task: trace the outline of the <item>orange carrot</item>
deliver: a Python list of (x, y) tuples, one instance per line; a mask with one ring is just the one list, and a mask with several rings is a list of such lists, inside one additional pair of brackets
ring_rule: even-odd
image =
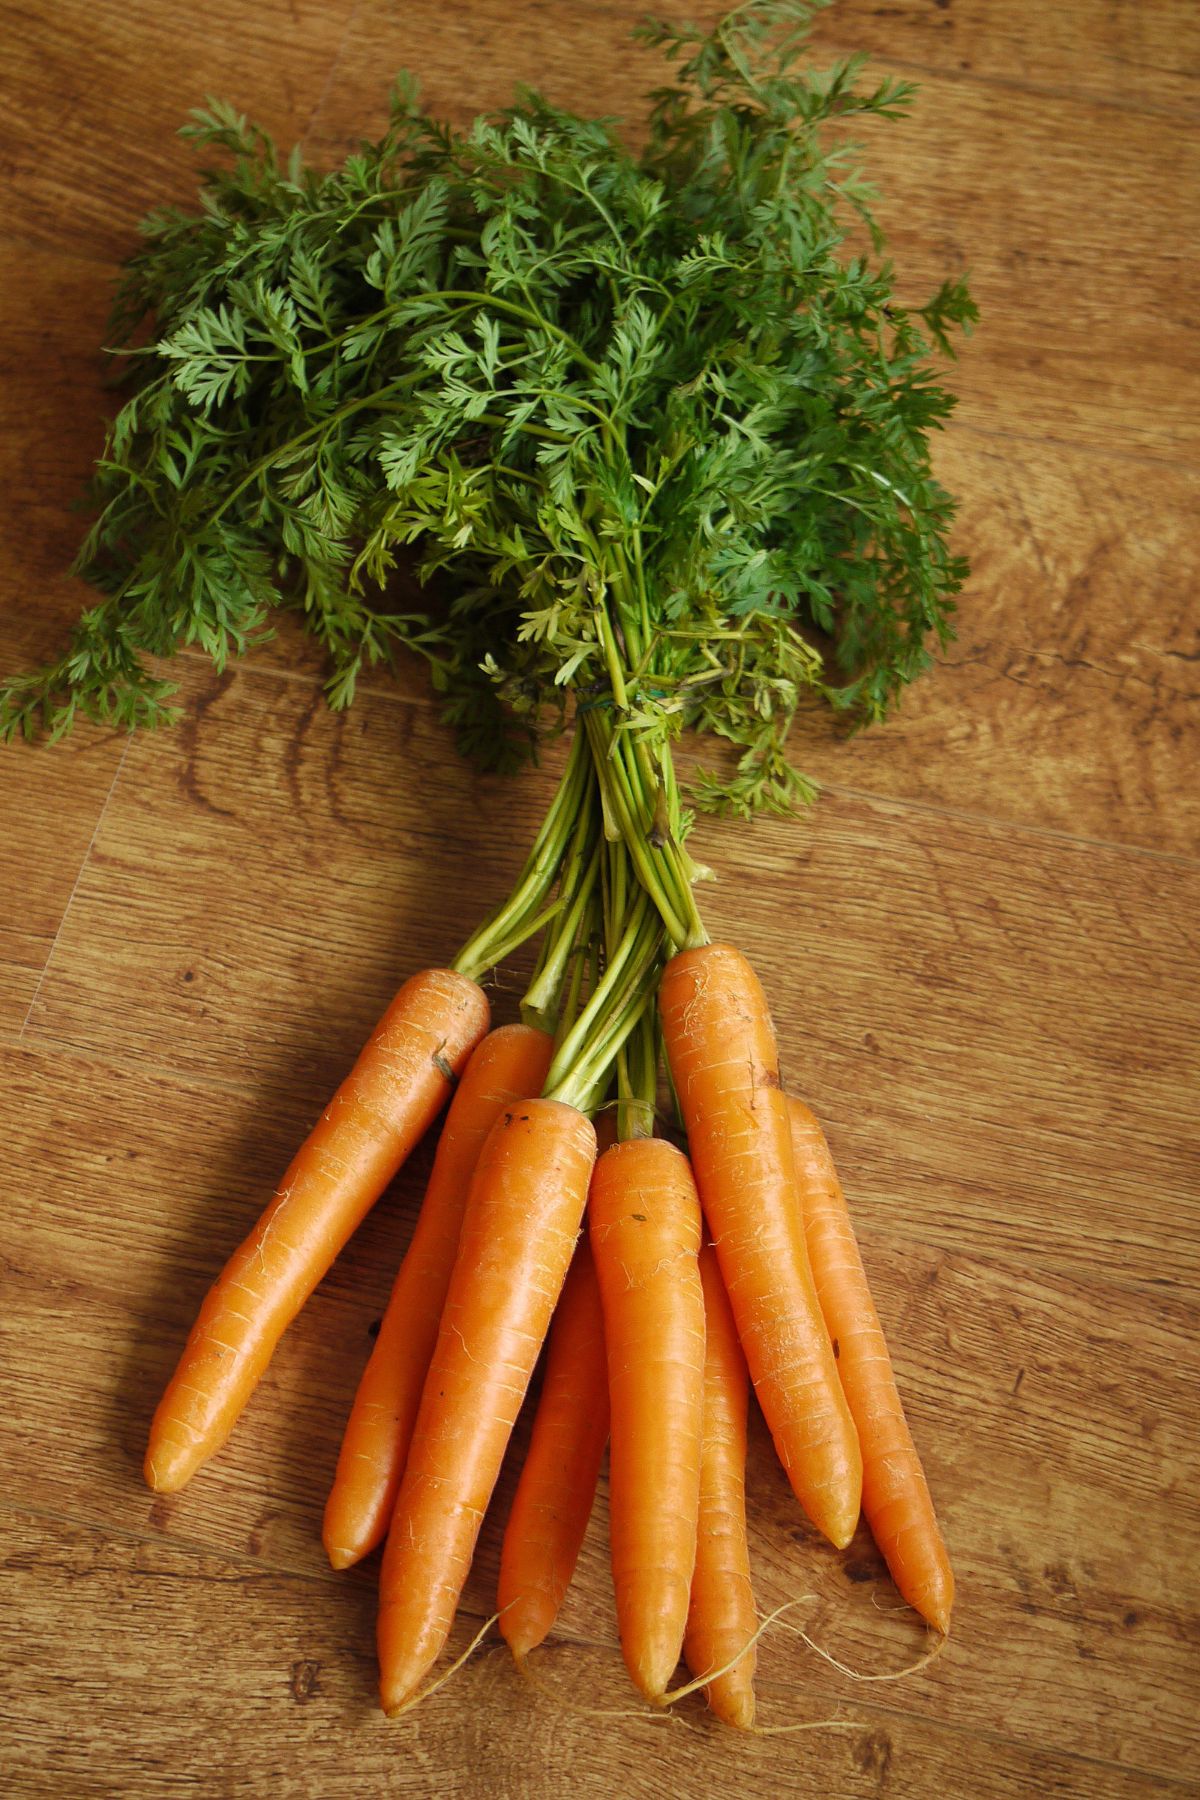
[(610, 1520), (613, 1573), (620, 1637), (626, 1665), (636, 1686), (652, 1702), (662, 1698), (681, 1654), (696, 1554), (704, 1373), (704, 1307), (697, 1262), (701, 1231), (700, 1206), (687, 1158), (665, 1140), (642, 1137), (614, 1146), (597, 1163), (589, 1204), (590, 1236), (602, 1298), (611, 1405)]
[(859, 1434), (864, 1460), (863, 1505), (871, 1530), (903, 1598), (944, 1634), (949, 1632), (954, 1592), (954, 1578), (925, 1477), (900, 1401), (884, 1336), (871, 1295), (841, 1186), (821, 1127), (809, 1108), (797, 1099), (788, 1100), (795, 1160), (808, 1247), (821, 1308), (838, 1358), (839, 1372)]
[(659, 994), (667, 1053), (686, 1128), (699, 1191), (756, 1393), (791, 1485), (813, 1522), (840, 1548), (852, 1538), (860, 1511), (862, 1463), (857, 1435), (840, 1382), (814, 1288), (799, 1210), (787, 1107), (781, 1088), (774, 1032), (762, 988), (746, 959), (730, 945), (712, 944), (680, 953), (666, 965)]
[(609, 1406), (604, 1336), (599, 1290), (591, 1252), (586, 1237), (580, 1241), (551, 1327), (544, 1378), (529, 1445), (503, 1540), (498, 1587), (499, 1629), (518, 1660), (542, 1642), (552, 1627), (573, 1574), (590, 1516), (609, 1428)]
[(346, 1429), (324, 1517), (323, 1542), (334, 1569), (346, 1569), (384, 1541), (390, 1521), (451, 1274), (470, 1183), (484, 1141), (503, 1110), (541, 1092), (553, 1051), (553, 1040), (547, 1033), (519, 1023), (494, 1029), (473, 1051), (449, 1108), (414, 1235), (399, 1270), (376, 1342), (360, 1381)]
[(714, 1250), (706, 1244), (700, 1251), (699, 1265), (705, 1304), (706, 1342), (698, 1546), (684, 1646), (687, 1665), (696, 1678), (713, 1669), (724, 1670), (705, 1689), (709, 1704), (718, 1717), (731, 1726), (749, 1730), (754, 1721), (755, 1634), (758, 1622), (750, 1578), (745, 1509), (745, 1472), (747, 1448), (748, 1374)]
[(400, 989), (353, 1068), (287, 1170), (274, 1197), (250, 1235), (230, 1259), (207, 1296), (153, 1420), (145, 1463), (145, 1479), (155, 1491), (176, 1491), (224, 1444), (284, 1331), (448, 1098), (452, 1084), (488, 1024), (488, 1001), (477, 984), (451, 970), (432, 969), (411, 977)]
[(595, 1155), (595, 1133), (586, 1115), (558, 1102), (536, 1098), (503, 1113), (484, 1144), (470, 1190), (446, 1301), (384, 1553), (378, 1631), (383, 1710), (396, 1713), (410, 1699), (445, 1644), (509, 1438), (567, 1273), (581, 1222)]

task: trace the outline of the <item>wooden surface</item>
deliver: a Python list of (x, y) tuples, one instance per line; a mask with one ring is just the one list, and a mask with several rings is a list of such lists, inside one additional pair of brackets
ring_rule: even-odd
[[(965, 263), (985, 319), (961, 366), (962, 411), (939, 452), (975, 568), (956, 645), (888, 727), (844, 745), (814, 729), (804, 755), (827, 787), (811, 819), (702, 833), (723, 880), (705, 899), (712, 928), (737, 933), (773, 991), (789, 1076), (828, 1123), (960, 1580), (954, 1639), (932, 1669), (899, 1685), (850, 1682), (780, 1628), (759, 1649), (764, 1723), (839, 1720), (839, 1728), (738, 1740), (688, 1702), (675, 1722), (635, 1717), (615, 1646), (602, 1493), (576, 1582), (532, 1690), (492, 1646), (409, 1720), (388, 1725), (374, 1707), (373, 1569), (333, 1577), (317, 1538), (340, 1427), (421, 1191), (422, 1157), (376, 1211), (293, 1328), (228, 1450), (180, 1497), (153, 1499), (138, 1476), (148, 1418), (198, 1301), (404, 972), (445, 957), (512, 874), (550, 788), (550, 768), (504, 790), (457, 767), (416, 676), (371, 682), (348, 717), (323, 709), (312, 652), (294, 635), (218, 680), (200, 658), (181, 660), (187, 724), (128, 742), (83, 729), (59, 749), (0, 751), (0, 1118), (8, 1172), (0, 1280), (1, 1790), (16, 1795), (812, 1796), (1141, 1798), (1197, 1789), (1197, 960), (1197, 358), (1195, 330), (1200, 12), (1185, 0), (842, 1), (819, 22), (822, 46), (863, 47), (924, 89), (915, 121), (885, 139), (886, 217), (911, 291)], [(0, 669), (49, 652), (86, 596), (63, 572), (81, 528), (71, 506), (102, 437), (102, 331), (111, 277), (143, 211), (193, 180), (173, 127), (207, 92), (219, 92), (323, 158), (379, 126), (388, 76), (404, 62), (422, 72), (430, 104), (461, 119), (531, 78), (568, 104), (627, 110), (653, 71), (625, 35), (641, 4), (514, 0), (261, 0), (258, 5), (5, 0), (0, 38), (0, 158), (6, 197), (0, 270)], [(750, 1458), (752, 1555), (760, 1607), (813, 1595), (793, 1616), (821, 1646), (864, 1671), (902, 1667), (922, 1644), (864, 1537), (839, 1558), (806, 1529), (758, 1426)], [(512, 1465), (485, 1528), (456, 1643), (490, 1612)]]

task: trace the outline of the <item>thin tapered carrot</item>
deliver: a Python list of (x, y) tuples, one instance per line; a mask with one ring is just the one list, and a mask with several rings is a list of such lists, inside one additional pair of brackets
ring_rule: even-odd
[(882, 1328), (874, 1304), (841, 1186), (822, 1128), (808, 1107), (793, 1097), (789, 1102), (794, 1154), (807, 1241), (820, 1305), (838, 1358), (838, 1369), (859, 1434), (864, 1460), (863, 1507), (873, 1534), (903, 1598), (944, 1634), (949, 1632), (955, 1581), (926, 1480), (903, 1410)]
[(473, 1177), (437, 1339), (385, 1548), (381, 1576), (378, 1640), (383, 1708), (392, 1714), (410, 1700), (445, 1644), (503, 1456), (567, 1273), (579, 1231), (595, 1156), (595, 1131), (585, 1115), (554, 1100), (534, 1099), (504, 1111), (487, 1137)]
[(414, 1235), (399, 1270), (374, 1348), (363, 1372), (348, 1421), (324, 1515), (323, 1542), (334, 1569), (345, 1569), (383, 1543), (392, 1513), (451, 1274), (471, 1178), (486, 1136), (503, 1110), (541, 1092), (554, 1049), (550, 1034), (523, 1024), (509, 1024), (490, 1032), (473, 1051), (453, 1098), (442, 1131)]
[(660, 989), (660, 1005), (667, 1055), (686, 1128), (692, 1165), (757, 1397), (794, 1491), (812, 1520), (839, 1549), (853, 1537), (861, 1506), (862, 1459), (857, 1434), (841, 1385), (814, 1287), (799, 1210), (787, 1104), (781, 1089), (775, 1036), (764, 994), (748, 961), (732, 945), (710, 944), (677, 954), (666, 966)]
[(622, 1652), (634, 1684), (652, 1702), (662, 1698), (681, 1654), (696, 1554), (704, 1368), (704, 1304), (697, 1263), (701, 1232), (700, 1204), (687, 1158), (664, 1139), (642, 1138), (616, 1145), (598, 1161), (589, 1202), (589, 1231), (602, 1298), (610, 1393), (610, 1523), (613, 1576)]
[(555, 1621), (574, 1570), (589, 1521), (609, 1428), (609, 1399), (601, 1302), (592, 1255), (586, 1236), (579, 1243), (550, 1331), (545, 1371), (529, 1445), (503, 1539), (498, 1586), (499, 1629), (518, 1660), (544, 1641)]
[(411, 977), (399, 990), (354, 1066), (293, 1161), (254, 1230), (229, 1260), (205, 1299), (174, 1374), (154, 1415), (144, 1467), (146, 1480), (155, 1491), (176, 1491), (223, 1445), (287, 1327), (448, 1098), (454, 1081), (489, 1024), (488, 1001), (478, 985), (452, 970), (432, 969)]
[(748, 1373), (714, 1250), (706, 1244), (700, 1251), (699, 1265), (705, 1304), (706, 1339), (700, 1497), (697, 1552), (684, 1645), (685, 1659), (694, 1677), (722, 1669), (705, 1690), (710, 1707), (726, 1724), (746, 1730), (752, 1726), (755, 1712), (754, 1679), (756, 1652), (753, 1642), (758, 1624), (750, 1576), (745, 1509), (745, 1474), (747, 1447)]

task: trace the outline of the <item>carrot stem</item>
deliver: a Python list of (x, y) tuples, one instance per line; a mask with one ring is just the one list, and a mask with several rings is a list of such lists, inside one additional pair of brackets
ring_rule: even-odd
[(544, 925), (543, 906), (559, 875), (579, 820), (580, 810), (592, 776), (585, 742), (576, 733), (557, 789), (514, 890), (502, 906), (479, 927), (455, 957), (453, 968), (475, 981)]

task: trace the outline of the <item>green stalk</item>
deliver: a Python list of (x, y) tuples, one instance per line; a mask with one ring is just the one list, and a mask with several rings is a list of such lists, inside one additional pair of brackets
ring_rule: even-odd
[(594, 1046), (593, 1027), (602, 1024), (615, 1001), (623, 1000), (630, 966), (643, 952), (654, 920), (652, 908), (646, 894), (639, 893), (621, 939), (614, 952), (609, 955), (605, 972), (571, 1031), (565, 1038), (548, 1073), (547, 1090), (555, 1086), (582, 1055), (590, 1054)]
[[(567, 979), (561, 988), (554, 1033), (556, 1048), (572, 1028), (578, 1016), (584, 992), (591, 992), (595, 979), (589, 976), (592, 942), (596, 926), (596, 907), (594, 893), (589, 897), (587, 910), (572, 953)], [(545, 1017), (544, 1013), (541, 1020), (526, 1017), (526, 1023), (541, 1023), (544, 1027)]]
[(616, 1059), (618, 1136), (622, 1140), (653, 1135), (657, 1104), (657, 1085), (659, 1052), (655, 1022), (656, 994), (651, 994), (646, 999), (626, 1042), (622, 1044)]
[(605, 802), (627, 847), (640, 882), (657, 907), (669, 937), (677, 948), (693, 947), (709, 941), (689, 884), (681, 868), (678, 846), (671, 842), (658, 851), (651, 846), (648, 835), (654, 820), (654, 799), (647, 806), (644, 788), (635, 768), (632, 772), (620, 739), (627, 734), (617, 733), (600, 716), (601, 708), (590, 708), (585, 715), (586, 729)]
[(661, 965), (662, 927), (655, 921), (652, 935), (625, 986), (622, 998), (612, 1007), (601, 1031), (596, 1034), (588, 1054), (577, 1063), (552, 1090), (548, 1090), (549, 1096), (587, 1111), (593, 1103), (587, 1096), (606, 1091), (610, 1082), (616, 1057), (646, 1010), (653, 1007)]
[(572, 1030), (565, 1035), (549, 1072), (545, 1090), (548, 1096), (579, 1106), (603, 1075), (607, 1076), (618, 1053), (656, 989), (662, 949), (662, 925), (647, 894), (638, 891), (616, 951)]
[(515, 889), (503, 905), (482, 924), (462, 948), (451, 966), (474, 981), (539, 931), (559, 908), (545, 909), (544, 903), (557, 879), (574, 834), (591, 776), (586, 746), (576, 732), (560, 782)]
[[(628, 732), (617, 732), (617, 754), (623, 760), (629, 785), (640, 801), (646, 836), (652, 853), (658, 857), (665, 886), (679, 915), (686, 921), (687, 935), (679, 943), (680, 949), (706, 943), (708, 939), (692, 890), (690, 871), (694, 866), (680, 842), (677, 800), (674, 815), (670, 813), (670, 789), (663, 787), (644, 740), (632, 738)], [(661, 793), (667, 794), (667, 831), (663, 841), (656, 841)], [(669, 752), (664, 748), (664, 760), (669, 761)]]
[[(586, 947), (586, 938), (581, 946), (579, 934), (598, 876), (601, 851), (597, 842), (593, 846), (586, 865), (569, 867), (563, 882), (563, 900), (566, 906), (561, 922), (548, 942), (542, 965), (527, 990), (522, 1003), (522, 1012), (531, 1015), (531, 1022), (538, 1023), (542, 1014), (553, 1020), (557, 1014), (559, 997), (571, 958)], [(584, 837), (585, 848), (592, 835), (589, 830)], [(590, 817), (582, 821), (590, 826)]]

